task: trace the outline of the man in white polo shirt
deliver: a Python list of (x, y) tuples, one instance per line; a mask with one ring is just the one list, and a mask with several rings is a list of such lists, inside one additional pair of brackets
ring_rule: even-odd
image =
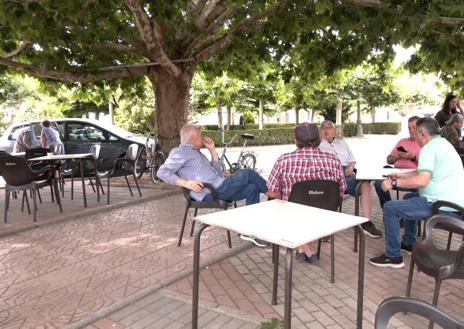
[[(347, 143), (343, 140), (335, 137), (335, 124), (329, 120), (326, 120), (321, 123), (321, 142), (319, 148), (322, 151), (336, 155), (342, 165), (345, 177), (347, 188), (344, 194), (356, 195), (356, 188), (358, 181), (356, 180), (355, 167), (356, 161)], [(372, 192), (372, 187), (369, 181), (361, 182), (361, 195), (360, 197), (362, 213), (364, 217), (371, 218), (372, 202), (371, 198)], [(364, 233), (373, 238), (381, 238), (382, 234), (371, 221), (361, 224)]]
[[(411, 252), (412, 246), (415, 242), (417, 230), (417, 221), (422, 220), (430, 216), (433, 202), (440, 200), (452, 202), (464, 207), (464, 172), (461, 160), (456, 151), (450, 143), (439, 135), (439, 124), (434, 118), (421, 118), (416, 123), (417, 134), (416, 138), (422, 147), (419, 158), (418, 168), (416, 172), (392, 175), (392, 178), (382, 181), (382, 187), (386, 192), (394, 187), (413, 189), (418, 188), (420, 193), (411, 193), (402, 200), (398, 200), (386, 202), (383, 209), (384, 213), (385, 238), (386, 242), (386, 254), (370, 259), (370, 264), (381, 267), (403, 268), (404, 264), (401, 251)], [(400, 218), (405, 218), (405, 230), (402, 241), (400, 234)], [(454, 212), (445, 212), (450, 215), (457, 216)]]

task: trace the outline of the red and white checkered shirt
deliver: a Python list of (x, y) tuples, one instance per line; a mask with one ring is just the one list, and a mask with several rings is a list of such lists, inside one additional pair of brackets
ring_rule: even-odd
[(329, 180), (337, 182), (340, 187), (340, 192), (343, 193), (346, 189), (346, 184), (344, 174), (342, 168), (341, 163), (336, 156), (326, 152), (322, 152), (319, 148), (306, 147), (300, 148), (292, 152), (284, 154), (278, 158), (272, 170), (267, 182), (267, 186), (269, 191), (277, 193), (282, 193), (282, 200), (288, 200), (293, 185), (298, 182), (306, 180)]

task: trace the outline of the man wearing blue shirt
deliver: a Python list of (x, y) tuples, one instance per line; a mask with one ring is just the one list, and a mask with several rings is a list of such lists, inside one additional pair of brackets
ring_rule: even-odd
[[(404, 265), (401, 250), (410, 252), (416, 239), (417, 221), (422, 220), (430, 216), (433, 202), (440, 200), (450, 201), (464, 207), (464, 173), (461, 160), (456, 151), (450, 143), (439, 135), (439, 124), (434, 118), (420, 118), (416, 124), (417, 133), (416, 138), (422, 148), (420, 153), (417, 172), (397, 174), (382, 182), (382, 187), (385, 192), (395, 187), (411, 189), (418, 188), (420, 193), (411, 193), (402, 200), (386, 202), (383, 209), (384, 213), (385, 236), (386, 242), (386, 254), (370, 259), (370, 264), (381, 267), (402, 268)], [(400, 234), (400, 218), (405, 218), (405, 231), (402, 241)], [(456, 213), (449, 212), (450, 216)]]
[[(267, 193), (266, 181), (256, 172), (250, 169), (243, 169), (228, 177), (224, 177), (221, 164), (213, 141), (207, 137), (203, 137), (199, 128), (195, 125), (185, 124), (180, 131), (181, 144), (176, 148), (171, 151), (167, 160), (158, 170), (157, 175), (165, 182), (169, 184), (174, 184), (192, 190), (191, 195), (195, 200), (202, 201), (212, 201), (212, 195), (204, 189), (203, 183), (209, 183), (217, 189), (218, 195), (221, 200), (234, 201), (245, 199), (247, 205), (260, 202), (260, 193)], [(211, 161), (199, 151), (203, 145), (207, 148), (211, 156)]]

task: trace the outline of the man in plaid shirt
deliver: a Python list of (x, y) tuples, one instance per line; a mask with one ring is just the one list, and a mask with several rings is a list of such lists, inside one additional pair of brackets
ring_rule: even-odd
[[(290, 194), (293, 185), (298, 182), (308, 180), (329, 180), (337, 182), (340, 187), (340, 193), (342, 196), (346, 188), (346, 183), (340, 160), (334, 155), (321, 151), (318, 147), (320, 143), (320, 136), (319, 131), (316, 125), (308, 123), (302, 123), (295, 128), (294, 132), (297, 149), (292, 152), (284, 154), (278, 158), (272, 170), (267, 182), (268, 192), (269, 197), (280, 199), (287, 200)], [(297, 255), (303, 257), (309, 264), (314, 264), (318, 261), (316, 253), (313, 247), (309, 243), (299, 248)]]

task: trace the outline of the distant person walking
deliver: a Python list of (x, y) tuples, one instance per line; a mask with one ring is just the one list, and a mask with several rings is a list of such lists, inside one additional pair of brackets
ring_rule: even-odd
[(14, 153), (25, 152), (26, 150), (34, 148), (36, 146), (34, 133), (33, 132), (30, 127), (27, 127), (20, 131), (14, 145), (13, 150)]
[(450, 93), (446, 97), (441, 110), (435, 115), (435, 118), (438, 122), (440, 128), (445, 126), (447, 121), (449, 120), (451, 115), (456, 113), (460, 113), (463, 114), (461, 109), (458, 106), (458, 97), (455, 95)]
[(58, 147), (60, 151), (58, 152), (62, 154), (64, 153), (64, 148), (63, 144), (60, 139), (60, 137), (58, 131), (51, 127), (51, 125), (50, 121), (46, 120), (44, 120), (41, 124), (43, 128), (42, 127), (41, 136), (41, 146), (45, 148), (51, 148), (53, 144), (54, 145), (59, 145)]

